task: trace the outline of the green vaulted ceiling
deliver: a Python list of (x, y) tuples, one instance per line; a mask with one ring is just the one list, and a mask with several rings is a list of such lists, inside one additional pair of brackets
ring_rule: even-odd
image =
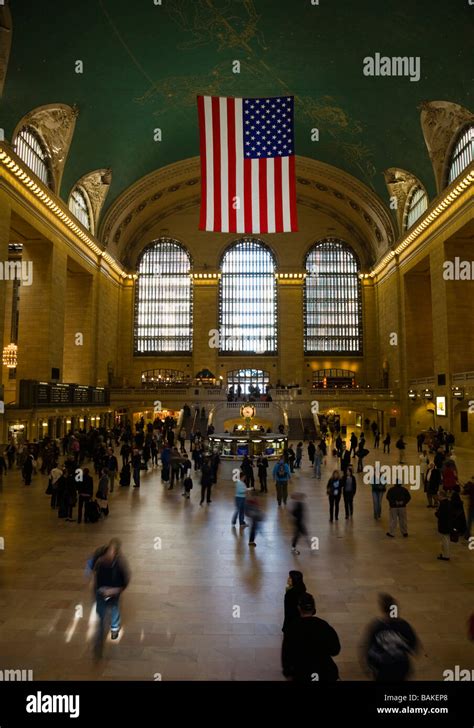
[[(0, 103), (2, 127), (8, 140), (21, 116), (36, 106), (58, 102), (79, 106), (79, 115), (62, 183), (61, 196), (66, 199), (75, 180), (95, 168), (112, 167), (113, 181), (107, 204), (140, 177), (164, 165), (199, 154), (195, 94), (254, 96), (295, 94), (296, 152), (338, 166), (370, 185), (387, 201), (382, 171), (394, 165), (409, 170), (421, 179), (432, 197), (436, 188), (419, 121), (419, 104), (424, 100), (448, 100), (474, 110), (472, 100), (474, 7), (465, 0), (324, 0), (314, 6), (311, 0), (160, 0), (111, 0), (51, 1), (12, 0), (13, 42), (3, 97)], [(401, 77), (364, 77), (363, 59), (376, 53), (389, 56), (420, 56), (422, 76), (417, 83)], [(234, 59), (241, 61), (241, 74), (231, 72)], [(154, 142), (153, 129), (162, 129), (162, 142)], [(311, 142), (311, 128), (319, 128), (319, 141)], [(84, 73), (75, 73), (75, 61), (83, 61)]]

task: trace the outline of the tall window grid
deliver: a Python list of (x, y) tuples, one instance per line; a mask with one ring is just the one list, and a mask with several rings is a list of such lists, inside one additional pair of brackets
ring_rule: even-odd
[(192, 288), (190, 275), (191, 263), (189, 255), (179, 243), (170, 239), (160, 239), (145, 249), (139, 261), (137, 274), (135, 305), (135, 355), (186, 354), (192, 352)]
[(451, 157), (451, 161), (449, 171), (448, 184), (449, 184), (460, 175), (463, 170), (467, 168), (474, 159), (474, 125), (471, 125), (461, 134), (456, 144)]
[(426, 193), (422, 188), (417, 186), (410, 194), (407, 205), (405, 219), (405, 231), (409, 229), (420, 217), (426, 210), (428, 206), (428, 199)]
[(89, 230), (91, 230), (91, 219), (88, 205), (85, 193), (78, 187), (75, 187), (70, 196), (68, 205), (70, 210), (84, 227)]
[(270, 381), (269, 372), (267, 371), (255, 369), (240, 369), (227, 372), (227, 384), (229, 389), (232, 385), (234, 388), (234, 394), (237, 394), (237, 389), (240, 384), (242, 393), (243, 394), (248, 394), (250, 386), (254, 387), (258, 386), (261, 394), (266, 394), (266, 388)]
[(268, 248), (260, 241), (250, 238), (244, 238), (233, 245), (224, 255), (221, 268), (219, 307), (220, 353), (243, 353), (272, 354), (277, 352), (277, 302), (274, 257)]
[(18, 134), (15, 141), (15, 149), (17, 154), (45, 185), (51, 187), (51, 176), (48, 155), (37, 133), (31, 127), (24, 127)]
[(361, 288), (358, 274), (359, 266), (355, 255), (344, 242), (334, 239), (327, 239), (315, 245), (309, 253), (306, 260), (306, 271), (304, 303), (304, 342), (305, 354), (347, 354), (358, 355), (362, 354), (362, 321)]

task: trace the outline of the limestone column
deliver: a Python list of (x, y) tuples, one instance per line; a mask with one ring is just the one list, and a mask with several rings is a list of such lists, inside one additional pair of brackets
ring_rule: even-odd
[[(440, 417), (435, 419), (436, 425), (452, 431), (453, 427), (453, 410), (451, 394), (451, 377), (449, 339), (448, 298), (447, 283), (443, 277), (444, 270), (443, 265), (446, 259), (445, 247), (443, 243), (430, 253), (430, 262), (432, 319), (433, 335), (433, 371), (435, 378), (435, 384), (434, 395), (446, 395), (447, 409), (447, 417)], [(446, 386), (437, 386), (437, 374), (446, 374)]]
[(32, 263), (33, 276), (32, 285), (20, 285), (17, 387), (21, 379), (30, 379), (50, 381), (53, 368), (58, 368), (61, 381), (63, 377), (64, 331), (66, 296), (67, 262), (67, 253), (59, 246), (49, 241), (24, 243), (22, 261)]
[(193, 285), (193, 366), (192, 376), (202, 369), (207, 368), (218, 377), (220, 372), (218, 368), (218, 338), (210, 332), (219, 330), (218, 313), (218, 279), (206, 279), (194, 278)]
[(301, 387), (305, 386), (304, 358), (303, 305), (303, 293), (304, 279), (292, 279), (278, 278), (278, 316), (279, 320), (278, 329), (278, 354), (279, 361), (277, 378), (285, 385), (291, 382), (298, 383)]

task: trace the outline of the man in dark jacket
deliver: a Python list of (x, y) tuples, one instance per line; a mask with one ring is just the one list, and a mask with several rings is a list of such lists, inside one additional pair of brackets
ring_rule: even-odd
[(400, 530), (404, 537), (408, 537), (407, 526), (406, 506), (411, 499), (411, 495), (407, 489), (397, 481), (397, 483), (389, 489), (386, 496), (390, 506), (390, 513), (389, 530), (386, 535), (394, 538), (397, 521), (399, 520)]
[(212, 502), (210, 497), (213, 480), (212, 472), (208, 458), (207, 457), (202, 466), (201, 471), (201, 497), (200, 506), (202, 506), (204, 501), (205, 497), (208, 504)]
[(341, 457), (341, 468), (340, 468), (344, 475), (345, 475), (346, 472), (351, 463), (351, 459), (350, 452), (346, 447), (344, 442), (342, 446)]
[(282, 664), (284, 676), (296, 682), (331, 681), (337, 681), (339, 676), (337, 666), (331, 658), (338, 655), (341, 649), (338, 636), (334, 629), (325, 621), (314, 616), (316, 612), (315, 601), (311, 594), (305, 593), (300, 597), (299, 604), (300, 620), (294, 620), (285, 633), (282, 650)]
[(92, 559), (91, 567), (95, 575), (96, 609), (99, 619), (99, 625), (97, 634), (95, 651), (97, 657), (101, 657), (104, 637), (104, 623), (107, 609), (111, 608), (111, 636), (113, 640), (117, 639), (120, 631), (120, 616), (119, 601), (121, 593), (128, 585), (130, 579), (128, 566), (121, 552), (121, 542), (115, 538), (110, 541), (108, 545), (98, 550)]

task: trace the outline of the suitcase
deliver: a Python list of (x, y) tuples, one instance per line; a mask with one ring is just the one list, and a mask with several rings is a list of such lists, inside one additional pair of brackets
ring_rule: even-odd
[(97, 522), (99, 519), (101, 514), (99, 505), (96, 500), (91, 500), (85, 503), (85, 519), (93, 523)]

